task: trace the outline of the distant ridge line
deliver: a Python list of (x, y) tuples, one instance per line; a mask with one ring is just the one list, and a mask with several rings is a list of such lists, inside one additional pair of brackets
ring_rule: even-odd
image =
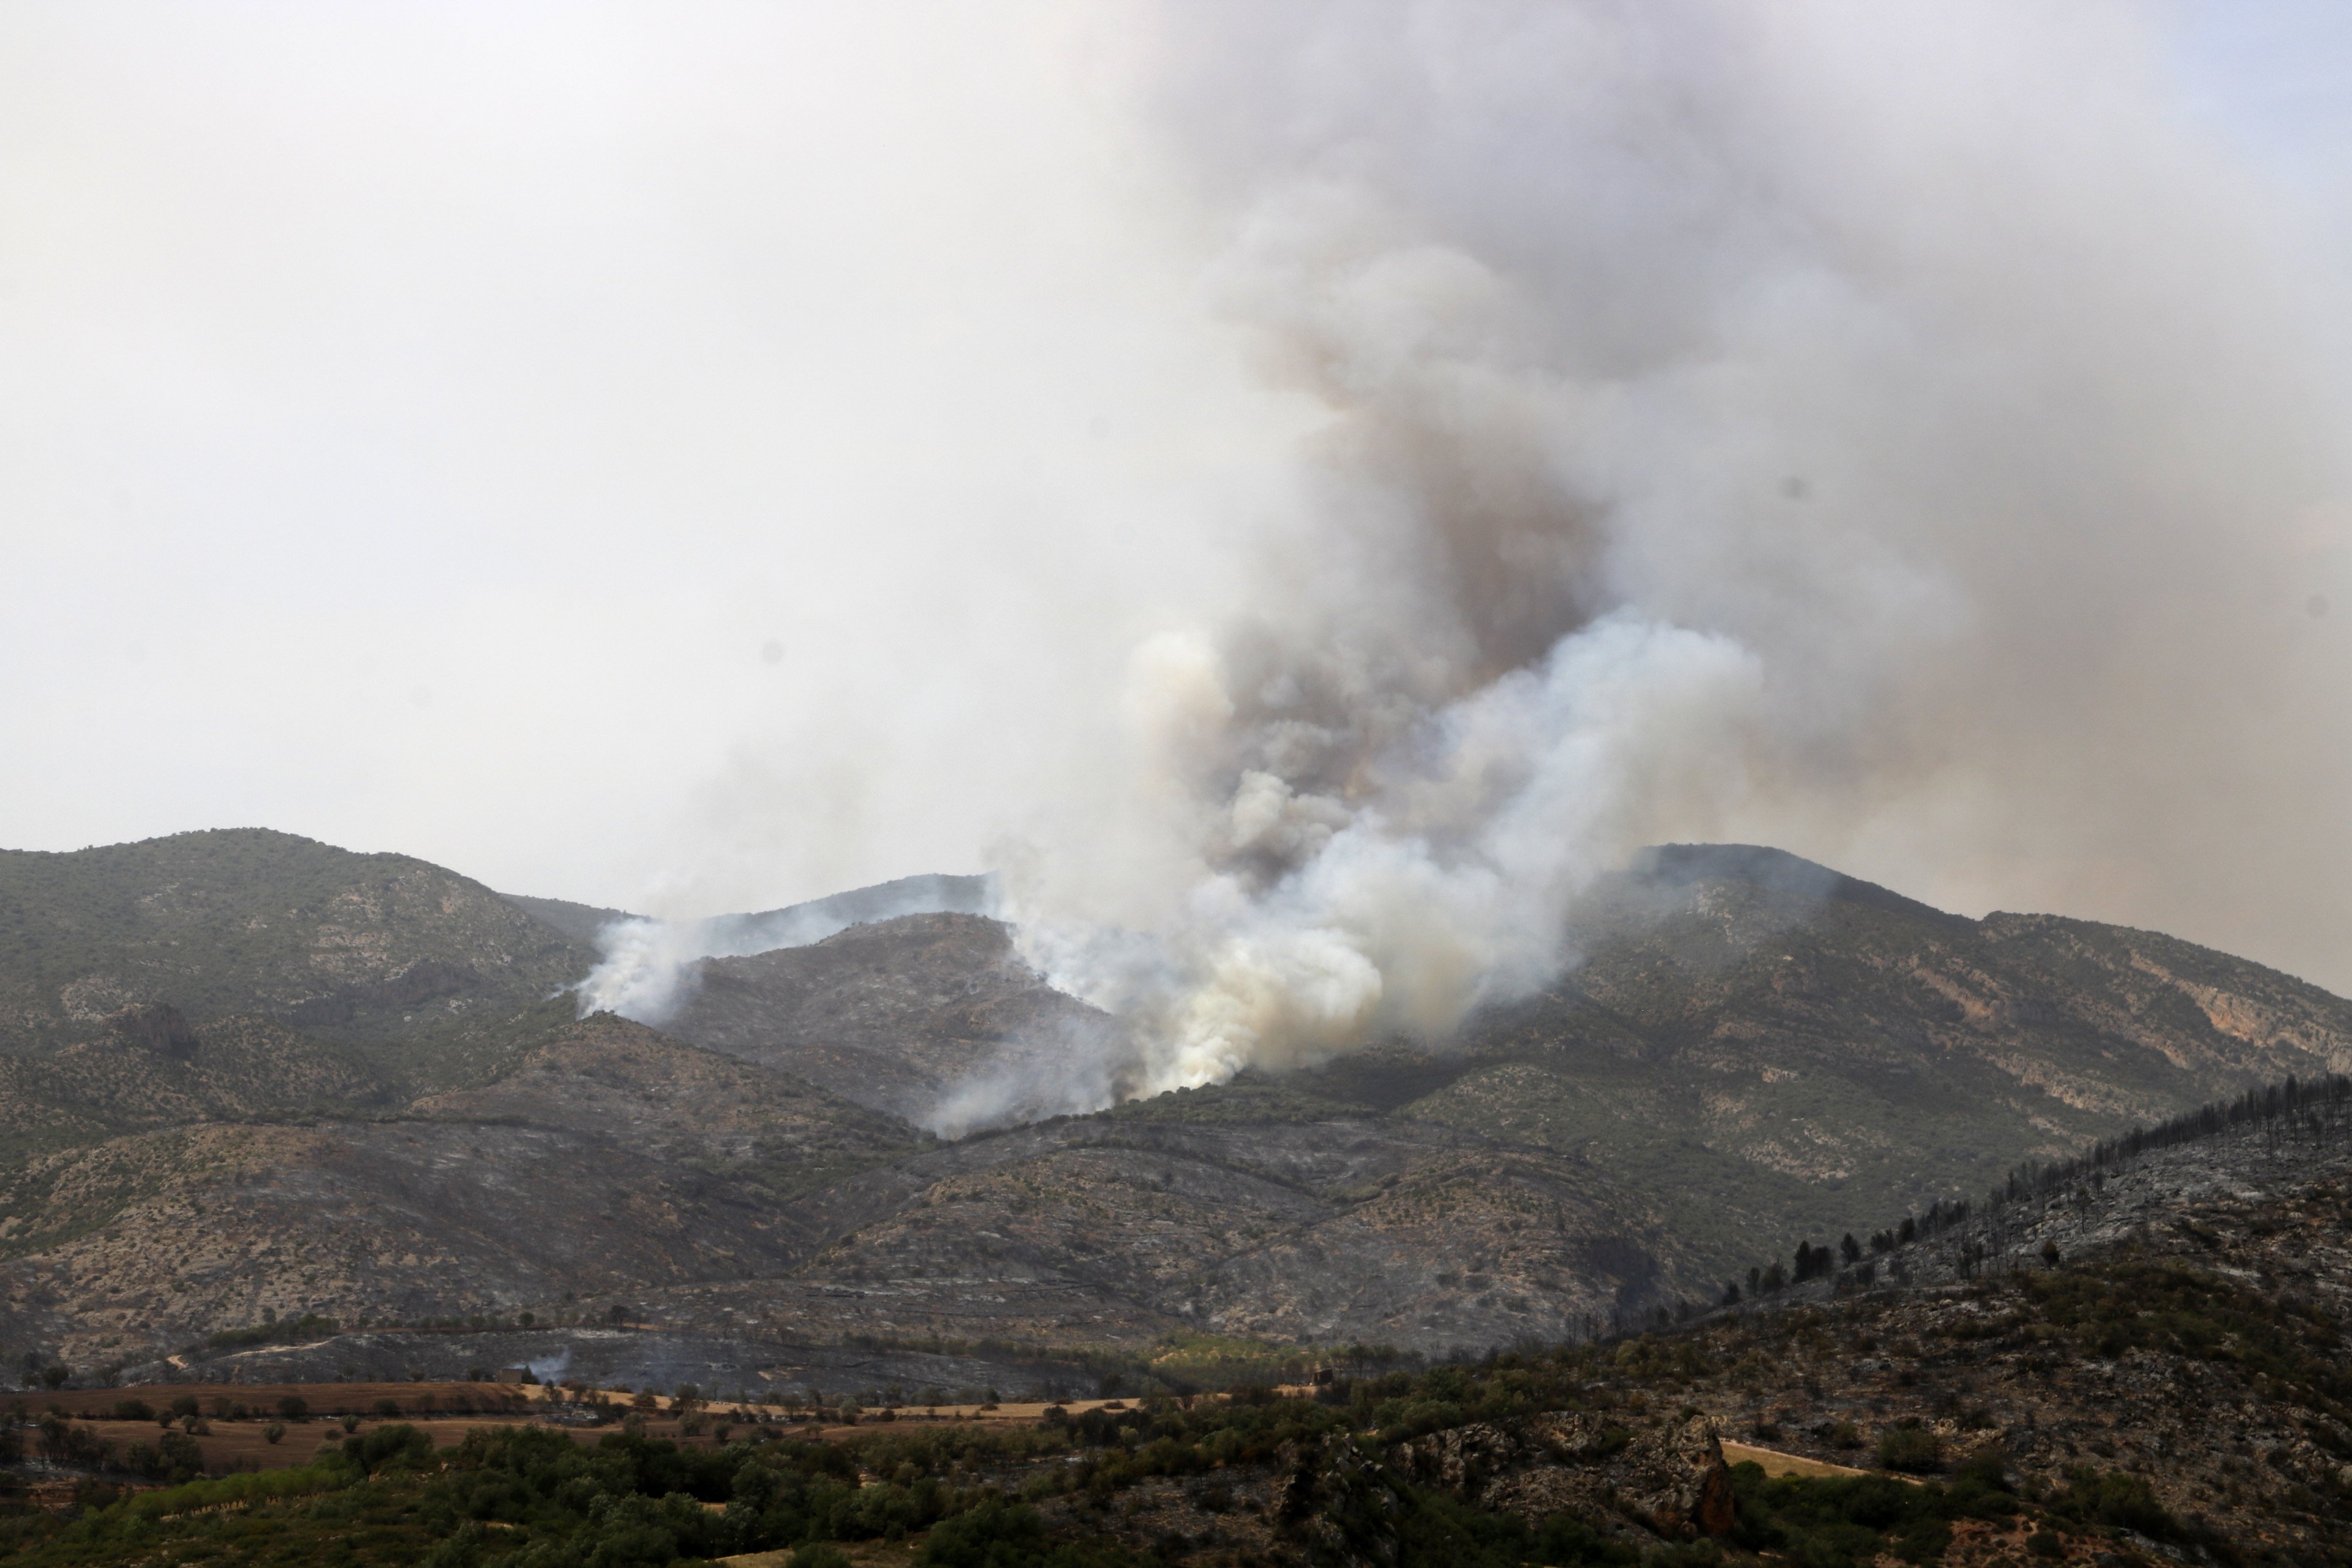
[(1656, 845), (1638, 852), (1630, 869), (1637, 878), (1674, 888), (1706, 879), (1741, 880), (1785, 894), (1859, 904), (1957, 928), (1973, 929), (1978, 922), (1777, 848), (1746, 844), (1675, 844)]

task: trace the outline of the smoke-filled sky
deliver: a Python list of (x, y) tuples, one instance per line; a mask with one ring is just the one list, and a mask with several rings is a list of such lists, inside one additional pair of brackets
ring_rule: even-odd
[(0, 843), (56, 849), (202, 826), (259, 825), (434, 858), (507, 889), (678, 914), (766, 907), (914, 871), (1000, 868), (1056, 971), (1159, 1024), (1163, 1079), (1384, 1024), (1427, 1027), (1557, 962), (1548, 933), (1591, 876), (1644, 840), (1770, 841), (1958, 910), (2043, 909), (2166, 928), (2352, 989), (2352, 49), (2347, 26), (2323, 5), (1421, 3), (822, 5), (8, 6), (0, 36)]

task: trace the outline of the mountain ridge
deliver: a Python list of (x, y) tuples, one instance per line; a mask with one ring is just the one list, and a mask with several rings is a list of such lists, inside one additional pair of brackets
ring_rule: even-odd
[[(85, 1367), (134, 1361), (272, 1312), (376, 1324), (535, 1314), (549, 1331), (628, 1315), (687, 1343), (739, 1343), (750, 1363), (794, 1345), (861, 1340), (1142, 1348), (1185, 1335), (1305, 1345), (1382, 1341), (1431, 1353), (1582, 1335), (1665, 1301), (1713, 1298), (1762, 1258), (1981, 1188), (2014, 1163), (2057, 1155), (2263, 1080), (2352, 1065), (2352, 1005), (2276, 972), (2167, 937), (2050, 916), (1958, 917), (1764, 846), (1659, 846), (1595, 890), (1561, 938), (1582, 960), (1538, 994), (1480, 1012), (1448, 1041), (1383, 1040), (1316, 1067), (1034, 1121), (1009, 1090), (993, 1113), (1019, 1124), (943, 1142), (915, 1127), (949, 1096), (1097, 1060), (1118, 1026), (1028, 970), (1003, 923), (950, 910), (856, 922), (808, 943), (701, 961), (685, 1004), (663, 1029), (578, 1011), (574, 985), (596, 957), (524, 902), (405, 858), (355, 857), (288, 836), (231, 834), (126, 847), (0, 879), (13, 920), (49, 934), (0, 957), (0, 991), (34, 1019), (0, 1049), (0, 1181), (14, 1224), (0, 1238), (0, 1350), (26, 1346)], [(45, 913), (26, 900), (81, 863), (97, 874)], [(67, 1005), (92, 974), (121, 981), (110, 1011)]]

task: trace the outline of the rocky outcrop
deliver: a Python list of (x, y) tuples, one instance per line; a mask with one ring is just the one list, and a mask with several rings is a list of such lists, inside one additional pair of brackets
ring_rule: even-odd
[(1626, 1426), (1590, 1413), (1552, 1413), (1507, 1426), (1479, 1422), (1400, 1445), (1393, 1463), (1415, 1482), (1445, 1490), (1475, 1506), (1517, 1514), (1532, 1521), (1566, 1513), (1600, 1527), (1625, 1518), (1663, 1537), (1685, 1540), (1723, 1533), (1732, 1526), (1734, 1491), (1714, 1423), (1704, 1415)]

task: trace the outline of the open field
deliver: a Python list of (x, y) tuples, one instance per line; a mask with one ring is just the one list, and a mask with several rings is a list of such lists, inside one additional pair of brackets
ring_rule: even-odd
[[(362, 1430), (396, 1419), (418, 1426), (437, 1447), (461, 1443), (469, 1428), (527, 1424), (555, 1426), (585, 1445), (620, 1428), (615, 1422), (594, 1424), (551, 1419), (566, 1392), (534, 1385), (395, 1383), (329, 1383), (274, 1384), (152, 1384), (26, 1394), (13, 1401), (31, 1415), (59, 1411), (122, 1453), (133, 1443), (154, 1443), (162, 1429), (154, 1418), (120, 1419), (113, 1412), (134, 1400), (164, 1414), (175, 1400), (194, 1396), (206, 1417), (208, 1430), (196, 1435), (207, 1471), (215, 1474), (301, 1467), (344, 1440), (340, 1415), (359, 1415)], [(850, 1424), (807, 1425), (788, 1419), (782, 1407), (713, 1402), (702, 1407), (713, 1426), (758, 1421), (793, 1426), (798, 1435), (836, 1440), (893, 1424), (974, 1423), (989, 1426), (1034, 1425), (1050, 1406), (1041, 1403), (902, 1408)], [(658, 1395), (653, 1411), (642, 1413), (644, 1435), (691, 1447), (716, 1447), (719, 1442), (712, 1430), (688, 1435), (670, 1396)], [(285, 1422), (281, 1440), (271, 1444), (263, 1434), (288, 1396), (301, 1399), (309, 1411), (304, 1418)], [(1076, 1415), (1094, 1409), (1126, 1409), (1119, 1400), (1066, 1401), (1060, 1407)], [(215, 1413), (226, 1403), (243, 1404), (250, 1415), (234, 1420)], [(377, 1406), (386, 1399), (399, 1405), (399, 1415), (380, 1415)], [(639, 1395), (607, 1395), (622, 1407)]]
[[(911, 1537), (898, 1542), (877, 1541), (834, 1544), (857, 1568), (908, 1568), (924, 1542), (922, 1537)], [(716, 1560), (730, 1568), (787, 1568), (795, 1549), (781, 1549), (726, 1557)]]
[(1768, 1478), (1794, 1476), (1815, 1479), (1857, 1478), (1884, 1474), (1910, 1484), (1918, 1484), (1917, 1478), (1896, 1473), (1859, 1468), (1726, 1439), (1720, 1443), (1727, 1464), (1735, 1465), (1746, 1462), (1757, 1463)]

